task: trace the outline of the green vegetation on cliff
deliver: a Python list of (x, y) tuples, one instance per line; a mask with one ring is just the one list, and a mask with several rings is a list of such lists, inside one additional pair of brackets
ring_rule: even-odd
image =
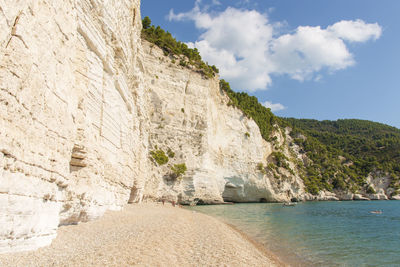
[[(391, 187), (396, 190), (400, 189), (399, 183), (400, 171), (400, 130), (396, 128), (375, 122), (353, 119), (333, 121), (319, 121), (315, 120), (286, 118), (286, 122), (293, 128), (291, 134), (295, 141), (304, 151), (312, 162), (305, 167), (307, 176), (305, 180), (307, 187), (311, 193), (317, 193), (320, 189), (334, 190), (350, 190), (354, 192), (360, 189), (365, 189), (368, 193), (372, 191), (365, 179), (371, 172), (373, 174), (388, 175), (392, 178)], [(306, 138), (298, 138), (302, 136)]]
[[(220, 87), (230, 98), (229, 104), (242, 110), (245, 115), (253, 119), (257, 124), (263, 138), (267, 141), (273, 141), (271, 135), (276, 128), (283, 128), (288, 126), (292, 128), (291, 135), (295, 143), (300, 146), (302, 152), (306, 153), (309, 160), (308, 164), (296, 163), (309, 193), (318, 194), (320, 190), (336, 191), (350, 191), (354, 193), (364, 190), (368, 193), (374, 192), (365, 179), (369, 174), (384, 176), (388, 175), (392, 178), (390, 187), (396, 190), (394, 194), (400, 193), (400, 129), (374, 122), (359, 120), (322, 121), (287, 118), (280, 118), (276, 116), (268, 109), (258, 102), (258, 99), (243, 92), (234, 92), (225, 80), (220, 80)], [(272, 153), (276, 166), (287, 168), (287, 159), (280, 151)], [(288, 168), (290, 172), (294, 175), (294, 171)]]
[(168, 157), (162, 149), (157, 149), (159, 150), (151, 151), (150, 150), (150, 154), (155, 161), (159, 165), (163, 165), (167, 163), (168, 163), (169, 159)]
[(149, 17), (146, 16), (142, 21), (143, 28), (142, 29), (142, 38), (156, 45), (161, 48), (166, 56), (169, 55), (186, 56), (183, 58), (181, 58), (179, 64), (184, 67), (189, 65), (193, 66), (205, 75), (206, 77), (211, 78), (215, 76), (219, 71), (215, 66), (211, 66), (204, 62), (201, 57), (199, 52), (195, 47), (194, 49), (190, 48), (184, 43), (176, 40), (170, 33), (165, 31), (159, 26), (151, 25), (151, 21)]
[(177, 178), (182, 178), (182, 176), (187, 170), (187, 168), (185, 163), (180, 163), (182, 164), (175, 164), (171, 167), (172, 173), (173, 171), (172, 175)]
[(229, 97), (230, 101), (227, 105), (232, 105), (242, 110), (244, 114), (255, 121), (259, 128), (262, 136), (265, 140), (269, 141), (270, 137), (275, 125), (277, 125), (280, 123), (280, 119), (273, 114), (270, 109), (262, 105), (255, 96), (251, 96), (244, 92), (236, 92), (231, 89), (229, 83), (222, 79), (220, 82), (220, 89), (224, 91)]

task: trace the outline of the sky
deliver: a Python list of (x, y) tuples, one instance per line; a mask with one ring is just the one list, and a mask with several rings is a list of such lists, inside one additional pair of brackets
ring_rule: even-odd
[(235, 91), (244, 91), (255, 96), (278, 116), (324, 120), (332, 120), (348, 118), (366, 119), (391, 125), (400, 128), (400, 15), (400, 0), (394, 0), (257, 0), (141, 0), (142, 17), (149, 16), (154, 25), (159, 25), (179, 40), (199, 50), (203, 60), (219, 68), (221, 77), (229, 82)]

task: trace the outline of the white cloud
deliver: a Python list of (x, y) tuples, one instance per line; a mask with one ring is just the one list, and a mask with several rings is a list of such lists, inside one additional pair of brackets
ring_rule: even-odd
[(272, 112), (274, 112), (286, 109), (287, 108), (283, 105), (279, 103), (273, 103), (269, 101), (265, 101), (263, 104), (266, 108), (270, 108)]
[(294, 33), (283, 35), (271, 41), (271, 50), (272, 52), (270, 56), (275, 64), (274, 72), (280, 74), (288, 74), (291, 78), (302, 81), (313, 78), (313, 75), (324, 67), (333, 71), (343, 69), (354, 64), (354, 60), (352, 55), (348, 50), (343, 40), (330, 33), (330, 32), (319, 27), (300, 26)]
[(376, 23), (372, 24), (366, 24), (363, 20), (349, 21), (345, 21), (341, 20), (343, 21), (338, 22), (327, 28), (327, 30), (331, 32), (339, 38), (349, 41), (354, 42), (364, 42), (370, 39), (376, 40), (381, 36), (382, 30), (380, 26)]
[(229, 6), (225, 11), (217, 13), (208, 13), (207, 9), (200, 9), (201, 1), (197, 0), (193, 9), (188, 12), (176, 14), (171, 10), (168, 16), (169, 20), (181, 21), (192, 20), (197, 28), (203, 31), (198, 40), (190, 44), (199, 50), (204, 60), (216, 65), (220, 70), (221, 76), (229, 81), (235, 89), (248, 90), (267, 89), (272, 83), (271, 75), (287, 75), (293, 79), (301, 81), (312, 79), (317, 80), (321, 79), (318, 72), (324, 68), (332, 72), (354, 65), (354, 57), (349, 51), (345, 42), (364, 42), (371, 39), (376, 40), (381, 36), (381, 28), (377, 23), (369, 24), (361, 20), (349, 21), (340, 21), (326, 28), (306, 26), (300, 26), (290, 34), (278, 35), (281, 23), (271, 23), (268, 19), (267, 14), (263, 14), (255, 10), (237, 9)]
[(222, 3), (217, 0), (212, 0), (212, 4), (215, 5), (222, 5), (220, 4)]

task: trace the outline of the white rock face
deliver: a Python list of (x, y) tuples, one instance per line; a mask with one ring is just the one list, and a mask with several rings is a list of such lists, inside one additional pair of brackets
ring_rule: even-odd
[(397, 196), (392, 196), (391, 199), (394, 200), (400, 200), (400, 195), (395, 195)]
[[(179, 66), (178, 61), (164, 56), (162, 50), (143, 40), (143, 47), (145, 54), (145, 73), (146, 81), (151, 92), (151, 104), (149, 108), (151, 121), (151, 149), (172, 150), (176, 155), (169, 160), (169, 165), (182, 163), (186, 164), (188, 170), (180, 182), (169, 177), (171, 171), (168, 165), (158, 166), (153, 162), (154, 170), (151, 178), (146, 184), (146, 196), (154, 198), (164, 198), (187, 203), (195, 202), (212, 203), (227, 201), (247, 202), (270, 201), (286, 201), (294, 197), (300, 199), (304, 198), (304, 188), (301, 179), (287, 173), (287, 180), (277, 183), (271, 175), (264, 174), (257, 169), (257, 164), (262, 163), (265, 167), (273, 149), (273, 144), (264, 141), (256, 124), (253, 120), (249, 119), (238, 109), (227, 105), (228, 97), (220, 91), (218, 79), (206, 79), (198, 72)], [(285, 142), (281, 134), (277, 133), (278, 142)]]
[(147, 172), (147, 113), (144, 108), (147, 102), (142, 80), (139, 60), (141, 23), (140, 18), (139, 0), (120, 0), (108, 1), (92, 0), (66, 1), (62, 0), (44, 1), (0, 1), (0, 187), (0, 252), (27, 250), (49, 244), (56, 234), (58, 225), (90, 220), (101, 215), (108, 209), (118, 209), (129, 200), (140, 200)]
[(342, 200), (346, 200), (348, 201), (353, 200), (354, 196), (354, 194), (349, 192), (345, 193), (343, 193), (339, 195), (339, 199)]
[(316, 200), (325, 201), (336, 201), (340, 199), (336, 196), (337, 195), (333, 193), (328, 191), (320, 191), (318, 197), (317, 195)]
[[(366, 180), (369, 185), (370, 186), (376, 191), (376, 195), (385, 195), (385, 197), (387, 192), (390, 195), (387, 191), (389, 187), (391, 181), (390, 177), (378, 173), (374, 175), (374, 176), (370, 174), (367, 178)], [(373, 199), (375, 199), (374, 196)]]
[(374, 200), (388, 200), (388, 197), (384, 194), (369, 194), (367, 195), (369, 199)]
[(353, 196), (353, 200), (371, 200), (369, 198), (365, 197), (361, 194), (354, 194)]

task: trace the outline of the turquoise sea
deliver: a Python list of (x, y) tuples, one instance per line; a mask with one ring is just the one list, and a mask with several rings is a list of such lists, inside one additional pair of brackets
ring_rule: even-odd
[[(224, 205), (190, 207), (189, 209), (208, 214), (218, 218), (232, 225), (263, 245), (283, 260), (293, 266), (400, 266), (400, 201), (348, 201), (344, 202), (311, 202), (299, 203), (294, 207), (285, 207), (281, 204), (271, 203)], [(382, 214), (372, 214), (372, 210), (381, 210)]]

